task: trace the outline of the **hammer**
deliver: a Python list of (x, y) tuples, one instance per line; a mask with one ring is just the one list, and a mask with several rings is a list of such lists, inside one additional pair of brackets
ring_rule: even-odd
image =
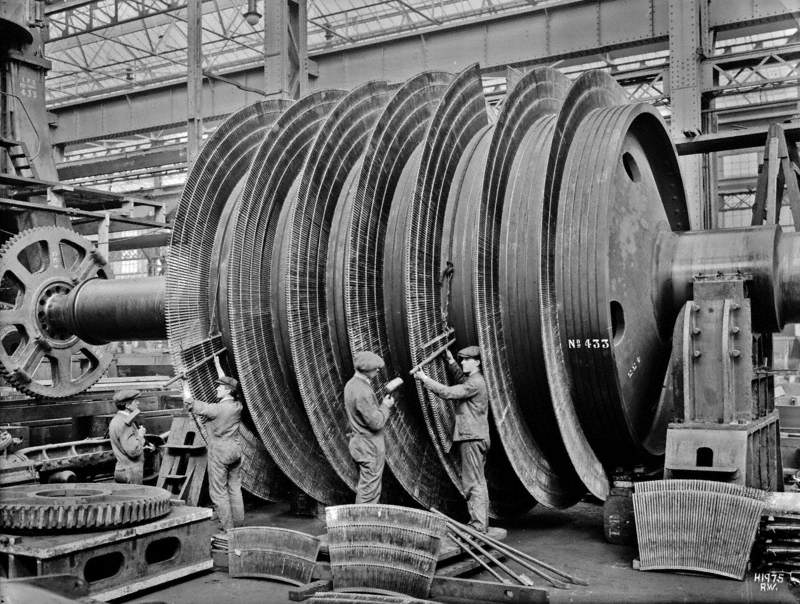
[(396, 377), (388, 382), (384, 386), (386, 393), (394, 398), (395, 394), (398, 390), (404, 383), (402, 377)]

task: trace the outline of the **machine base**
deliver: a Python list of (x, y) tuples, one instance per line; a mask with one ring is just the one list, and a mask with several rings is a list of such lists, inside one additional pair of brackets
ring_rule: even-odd
[(744, 424), (670, 423), (667, 433), (664, 472), (664, 479), (683, 478), (718, 480), (771, 491), (782, 491), (782, 477), (778, 415), (776, 410), (763, 417)]
[(50, 535), (0, 535), (0, 564), (9, 578), (58, 574), (69, 574), (82, 578), (88, 583), (90, 595), (95, 599), (109, 601), (169, 581), (212, 568), (209, 539), (215, 530), (210, 509), (184, 506), (175, 506), (169, 515), (154, 522), (118, 530)]

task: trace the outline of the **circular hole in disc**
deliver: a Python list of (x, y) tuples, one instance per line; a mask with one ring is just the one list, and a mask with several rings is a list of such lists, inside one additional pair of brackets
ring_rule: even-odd
[(629, 178), (634, 182), (639, 182), (641, 179), (641, 174), (638, 166), (636, 161), (630, 153), (626, 152), (622, 156), (622, 160), (625, 171)]
[(625, 327), (624, 309), (618, 300), (612, 300), (610, 304), (612, 335), (614, 344), (617, 345), (622, 339), (624, 335)]

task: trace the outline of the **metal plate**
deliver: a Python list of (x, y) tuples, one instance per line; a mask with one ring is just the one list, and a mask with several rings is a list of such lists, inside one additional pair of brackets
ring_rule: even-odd
[(435, 571), (442, 539), (445, 533), (445, 521), (432, 513), (398, 506), (367, 504), (329, 507), (325, 510), (334, 591), (359, 587), (365, 590), (387, 590), (419, 597), (427, 597)]
[(695, 486), (689, 490), (674, 489), (670, 484), (663, 490), (659, 488), (661, 481), (653, 481), (648, 489), (634, 493), (633, 501), (641, 566), (641, 570), (684, 570), (711, 573), (740, 580), (744, 577), (764, 506), (763, 499), (731, 494), (715, 488), (708, 490)]
[(311, 535), (297, 531), (275, 527), (244, 527), (232, 529), (229, 533), (228, 557), (229, 561), (229, 575), (233, 577), (251, 577), (281, 581), (296, 585), (302, 585), (311, 581), (320, 547), (319, 539)]
[[(237, 365), (234, 358), (226, 298), (232, 229), (242, 188), (256, 150), (269, 129), (291, 103), (284, 100), (258, 102), (233, 114), (221, 124), (203, 145), (189, 172), (177, 209), (172, 234), (166, 292), (166, 309), (167, 331), (173, 363), (177, 372), (185, 371), (192, 393), (201, 400), (215, 400), (216, 369), (210, 356), (226, 346), (228, 351), (220, 357), (227, 374), (236, 375)], [(279, 491), (284, 478), (263, 448), (245, 439), (242, 443), (244, 457), (249, 465), (270, 470), (259, 475), (275, 483), (266, 483), (259, 489), (263, 492)], [(244, 423), (251, 424), (248, 400), (245, 395)]]

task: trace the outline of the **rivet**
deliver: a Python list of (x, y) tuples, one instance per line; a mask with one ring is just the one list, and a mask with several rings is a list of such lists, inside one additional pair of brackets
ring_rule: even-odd
[(695, 350), (693, 353), (693, 357), (696, 358), (698, 358), (702, 356), (702, 352), (699, 350)]
[(741, 355), (741, 351), (736, 349), (730, 351), (730, 356), (736, 358), (740, 356)]

